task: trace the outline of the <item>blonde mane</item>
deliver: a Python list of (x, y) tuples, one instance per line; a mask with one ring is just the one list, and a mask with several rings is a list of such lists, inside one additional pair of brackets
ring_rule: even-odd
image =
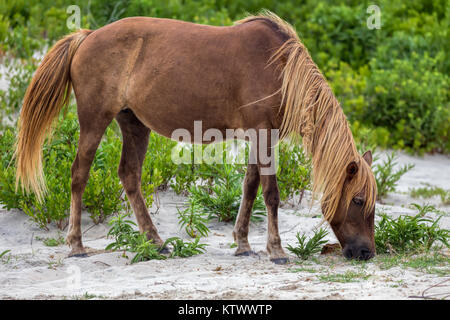
[[(354, 196), (363, 191), (366, 199), (363, 210), (365, 214), (373, 209), (376, 197), (376, 184), (370, 167), (357, 151), (349, 125), (341, 107), (324, 77), (301, 42), (294, 28), (289, 24), (270, 11), (264, 11), (260, 15), (247, 17), (237, 23), (243, 23), (259, 19), (265, 19), (276, 25), (279, 32), (283, 33), (288, 40), (274, 53), (268, 64), (279, 62), (282, 69), (280, 76), (282, 80), (281, 94), (282, 100), (280, 111), (284, 111), (280, 131), (280, 140), (290, 136), (291, 141), (298, 141), (300, 135), (305, 150), (312, 160), (313, 174), (313, 194), (322, 193), (322, 206), (325, 219), (331, 221), (336, 211), (343, 192), (346, 196), (344, 202), (347, 207)], [(346, 184), (346, 190), (342, 190), (347, 176), (347, 167), (354, 160), (358, 166), (358, 171), (355, 177)]]

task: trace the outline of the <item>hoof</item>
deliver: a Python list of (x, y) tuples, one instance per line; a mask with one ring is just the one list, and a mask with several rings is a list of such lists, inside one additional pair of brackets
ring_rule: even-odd
[(83, 247), (80, 249), (71, 249), (73, 250), (69, 253), (68, 258), (73, 257), (83, 258), (99, 254), (107, 252), (105, 250), (101, 250), (95, 249), (88, 247)]
[(255, 251), (251, 250), (247, 251), (237, 253), (239, 252), (237, 252), (233, 255), (238, 256), (256, 256), (260, 257), (259, 256)]
[(83, 258), (88, 257), (88, 254), (86, 253), (80, 253), (76, 254), (69, 254), (68, 258), (69, 256), (69, 258), (72, 257)]
[(168, 247), (164, 247), (160, 249), (159, 252), (159, 253), (164, 255), (165, 254), (171, 254), (171, 252), (169, 248)]
[(288, 264), (289, 260), (286, 256), (286, 258), (277, 258), (269, 259), (274, 263), (280, 265)]
[(79, 249), (77, 250), (73, 250), (69, 253), (68, 258), (75, 257), (79, 258), (83, 258), (88, 257), (88, 253), (83, 249)]

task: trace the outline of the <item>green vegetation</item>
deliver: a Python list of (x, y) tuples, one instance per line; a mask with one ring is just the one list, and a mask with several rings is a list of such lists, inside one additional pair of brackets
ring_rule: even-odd
[(60, 233), (57, 238), (47, 237), (42, 238), (40, 237), (36, 237), (36, 240), (39, 240), (43, 242), (45, 246), (51, 247), (58, 246), (65, 244), (65, 239)]
[(357, 271), (357, 272), (350, 270), (349, 270), (344, 273), (340, 273), (323, 275), (318, 275), (317, 277), (320, 281), (325, 282), (336, 282), (343, 283), (356, 282), (369, 279), (371, 275), (363, 271)]
[(280, 199), (284, 200), (295, 195), (300, 195), (299, 200), (299, 205), (302, 200), (304, 191), (311, 188), (311, 161), (306, 156), (303, 149), (300, 145), (291, 145), (283, 142), (279, 144), (278, 153), (278, 163), (277, 180), (280, 191)]
[[(235, 221), (238, 213), (242, 196), (242, 183), (244, 175), (242, 165), (236, 165), (224, 164), (220, 166), (216, 166), (204, 165), (208, 168), (207, 172), (202, 172), (202, 176), (210, 182), (206, 185), (193, 186), (190, 188), (189, 203), (192, 211), (197, 207), (202, 214), (207, 214), (209, 219), (214, 218), (224, 222)], [(254, 204), (251, 220), (256, 221), (261, 221), (266, 209), (260, 188)]]
[(159, 252), (169, 244), (173, 245), (173, 250), (170, 255), (170, 257), (187, 257), (203, 253), (205, 249), (206, 244), (199, 244), (199, 238), (197, 238), (192, 242), (185, 242), (181, 239), (176, 237), (168, 238), (161, 248), (150, 240), (148, 240), (146, 234), (141, 234), (133, 228), (137, 225), (132, 221), (127, 219), (128, 215), (124, 214), (119, 214), (110, 221), (109, 223), (111, 227), (108, 233), (108, 237), (111, 237), (115, 240), (107, 246), (104, 250), (123, 251), (123, 255), (126, 256), (126, 252), (130, 252), (135, 253), (134, 257), (131, 259), (131, 263), (146, 261), (155, 259), (160, 260), (167, 259), (167, 256)]
[(410, 268), (418, 270), (425, 273), (434, 274), (441, 276), (448, 276), (450, 273), (450, 257), (436, 250), (431, 250), (431, 251), (418, 254), (413, 253), (399, 254), (395, 255), (385, 254), (378, 255), (375, 257), (373, 262), (378, 265), (380, 269), (385, 270), (399, 266), (404, 269)]
[(375, 240), (376, 250), (378, 254), (386, 253), (395, 254), (425, 252), (430, 251), (433, 245), (444, 245), (449, 248), (450, 231), (446, 229), (441, 229), (438, 224), (442, 216), (434, 220), (425, 216), (430, 211), (435, 210), (434, 207), (415, 205), (419, 212), (415, 216), (402, 215), (395, 219), (385, 214), (381, 214), (381, 220), (375, 225)]
[[(377, 213), (380, 218), (375, 225), (375, 246), (377, 254), (375, 260), (383, 260), (383, 265), (398, 265), (402, 257), (420, 254), (425, 257), (433, 252), (441, 256), (439, 252), (443, 247), (450, 248), (450, 230), (439, 227), (439, 222), (443, 215), (433, 219), (426, 215), (430, 213), (441, 213), (434, 206), (426, 205), (411, 204), (418, 212), (414, 215), (401, 215), (395, 219), (384, 213)], [(314, 254), (320, 252), (323, 246), (328, 241), (324, 240), (328, 233), (325, 229), (319, 229), (314, 232), (313, 236), (308, 241), (305, 234), (296, 233), (297, 242), (296, 246), (288, 245), (287, 249), (301, 259), (300, 261), (314, 259)], [(360, 261), (354, 260), (350, 264), (359, 265), (365, 265), (367, 261)]]
[[(142, 182), (142, 191), (147, 207), (152, 207), (155, 192), (170, 186), (175, 192), (189, 195), (189, 210), (180, 213), (180, 221), (191, 236), (195, 233), (191, 226), (201, 227), (203, 237), (208, 231), (196, 222), (217, 217), (221, 221), (234, 221), (239, 209), (242, 193), (242, 183), (246, 167), (241, 164), (176, 164), (171, 161), (172, 149), (177, 145), (173, 140), (151, 133), (148, 151), (143, 165)], [(15, 188), (15, 170), (13, 156), (16, 128), (6, 128), (0, 135), (0, 203), (8, 209), (16, 208), (23, 211), (33, 219), (39, 227), (46, 229), (49, 223), (54, 223), (62, 230), (67, 227), (70, 207), (70, 175), (72, 163), (76, 155), (79, 133), (79, 128), (73, 105), (63, 119), (62, 115), (51, 138), (44, 147), (44, 172), (46, 177), (48, 192), (43, 202), (39, 203), (33, 194), (27, 194)], [(131, 209), (124, 192), (117, 171), (121, 153), (121, 134), (115, 121), (108, 128), (98, 149), (91, 169), (90, 176), (83, 197), (83, 203), (94, 224), (102, 223), (113, 214)], [(310, 166), (300, 146), (295, 146), (292, 154), (281, 152), (280, 160), (284, 169), (279, 169), (280, 192), (283, 197), (291, 196), (295, 193), (303, 192), (310, 184)], [(260, 189), (254, 206), (253, 221), (261, 221), (266, 209)], [(223, 143), (223, 157), (227, 156), (228, 148), (231, 143)], [(280, 149), (290, 148), (285, 143), (281, 143)], [(193, 157), (194, 147), (187, 150)], [(200, 146), (204, 152), (207, 146)]]
[(428, 199), (434, 196), (438, 196), (441, 198), (441, 202), (446, 205), (450, 205), (450, 190), (445, 190), (439, 187), (426, 184), (426, 187), (414, 188), (410, 190), (410, 195), (414, 198), (423, 198)]
[(199, 254), (203, 253), (207, 250), (204, 248), (208, 245), (199, 243), (200, 238), (198, 237), (192, 242), (185, 242), (181, 239), (177, 237), (173, 237), (166, 240), (166, 244), (172, 244), (173, 250), (170, 255), (170, 257), (188, 257)]
[(445, 277), (450, 275), (450, 257), (443, 255), (438, 252), (434, 252), (434, 253), (426, 255), (421, 255), (410, 257), (402, 262), (403, 267), (416, 269), (425, 273), (434, 274)]
[(373, 170), (375, 177), (377, 185), (377, 196), (378, 200), (379, 200), (386, 196), (390, 192), (394, 192), (397, 184), (400, 179), (403, 175), (414, 167), (414, 165), (408, 164), (401, 167), (394, 172), (394, 167), (397, 165), (396, 160), (396, 156), (395, 151), (387, 155), (387, 159), (380, 163), (376, 164)]
[(298, 243), (296, 247), (289, 245), (285, 247), (299, 258), (306, 260), (311, 256), (316, 253), (321, 251), (323, 245), (327, 242), (324, 238), (329, 234), (325, 229), (322, 228), (314, 231), (314, 235), (307, 241), (306, 235), (304, 234), (300, 235), (299, 231), (296, 236)]
[(12, 250), (6, 250), (0, 253), (0, 259), (4, 257), (5, 255), (11, 251)]
[(193, 238), (200, 236), (206, 237), (210, 231), (206, 224), (208, 223), (209, 219), (202, 213), (200, 208), (196, 205), (192, 205), (184, 210), (178, 209), (178, 216), (180, 227), (185, 229), (186, 233)]
[[(2, 155), (0, 162), (0, 203), (8, 209), (16, 208), (22, 210), (28, 215), (42, 228), (47, 228), (47, 224), (54, 222), (62, 230), (67, 226), (70, 207), (70, 191), (71, 179), (70, 175), (72, 163), (75, 158), (78, 141), (79, 131), (78, 123), (74, 112), (69, 112), (56, 128), (52, 138), (44, 148), (44, 169), (48, 191), (42, 203), (39, 203), (33, 194), (26, 194), (19, 189), (16, 193), (15, 184), (15, 168), (12, 160), (15, 135), (15, 129), (7, 129), (0, 136), (0, 151)], [(117, 173), (121, 152), (121, 139), (114, 129), (115, 122), (106, 131), (104, 138), (99, 147), (93, 164), (91, 168), (90, 177), (83, 196), (83, 202), (93, 222), (97, 224), (102, 222), (114, 213), (121, 212), (126, 206), (126, 198)], [(148, 206), (152, 204), (154, 190), (165, 181), (161, 174), (163, 166), (153, 167), (158, 161), (163, 162), (171, 151), (165, 149), (167, 144), (155, 144), (152, 157), (146, 157), (143, 190), (144, 197)], [(157, 136), (152, 134), (151, 139), (161, 139)]]
[(301, 267), (299, 268), (293, 268), (287, 269), (290, 271), (288, 272), (296, 273), (300, 272), (315, 273), (321, 271), (311, 267)]

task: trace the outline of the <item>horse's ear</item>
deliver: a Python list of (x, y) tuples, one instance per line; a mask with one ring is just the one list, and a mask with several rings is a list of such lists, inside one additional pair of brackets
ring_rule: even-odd
[(369, 150), (365, 152), (362, 157), (363, 157), (363, 159), (367, 162), (370, 167), (372, 164), (373, 159), (372, 158), (372, 154), (370, 150)]
[(351, 179), (355, 176), (358, 171), (358, 164), (354, 161), (353, 161), (349, 163), (346, 169), (347, 174), (347, 178), (350, 179)]

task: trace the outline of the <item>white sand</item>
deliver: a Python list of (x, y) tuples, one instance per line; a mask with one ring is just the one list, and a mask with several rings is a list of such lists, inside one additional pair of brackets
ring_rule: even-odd
[[(254, 250), (259, 253), (259, 257), (235, 257), (230, 246), (232, 242), (232, 224), (210, 222), (211, 235), (201, 241), (209, 245), (205, 254), (189, 258), (181, 258), (132, 264), (118, 252), (97, 254), (84, 258), (67, 258), (68, 246), (48, 247), (35, 237), (56, 237), (59, 233), (53, 225), (49, 232), (39, 230), (23, 212), (0, 210), (0, 252), (9, 249), (11, 253), (4, 256), (0, 264), (0, 299), (21, 299), (78, 298), (87, 293), (97, 298), (166, 299), (387, 299), (406, 299), (412, 296), (420, 296), (424, 290), (449, 278), (399, 266), (384, 270), (377, 263), (353, 264), (338, 255), (317, 256), (320, 262), (298, 265), (293, 262), (282, 266), (271, 263), (265, 251), (267, 223), (252, 224), (249, 239)], [(384, 211), (394, 214), (415, 213), (403, 205), (413, 202), (425, 203), (402, 193), (424, 181), (450, 190), (450, 158), (445, 156), (428, 156), (420, 158), (401, 155), (399, 163), (415, 163), (416, 167), (402, 178), (398, 187), (401, 192), (389, 196), (382, 207)], [(295, 243), (295, 235), (298, 231), (311, 233), (321, 220), (313, 217), (319, 213), (316, 206), (310, 211), (305, 200), (300, 208), (292, 209), (287, 205), (279, 211), (280, 234), (284, 245)], [(161, 208), (158, 214), (152, 216), (162, 237), (178, 236), (189, 239), (177, 224), (176, 207), (183, 204), (184, 198), (168, 191), (160, 194)], [(108, 226), (104, 224), (93, 226), (88, 216), (84, 213), (83, 228), (85, 245), (95, 249), (104, 249), (111, 240), (106, 238)], [(370, 275), (365, 279), (361, 278), (351, 282), (343, 283), (327, 281), (319, 276), (342, 274), (346, 272), (353, 272)], [(426, 294), (437, 294), (439, 298), (450, 291), (450, 280), (441, 286), (430, 289)], [(441, 220), (441, 226), (448, 229), (450, 225), (450, 208), (440, 206), (440, 210), (446, 212)], [(316, 269), (292, 272), (295, 268)], [(328, 240), (335, 242), (334, 236), (330, 235)]]

